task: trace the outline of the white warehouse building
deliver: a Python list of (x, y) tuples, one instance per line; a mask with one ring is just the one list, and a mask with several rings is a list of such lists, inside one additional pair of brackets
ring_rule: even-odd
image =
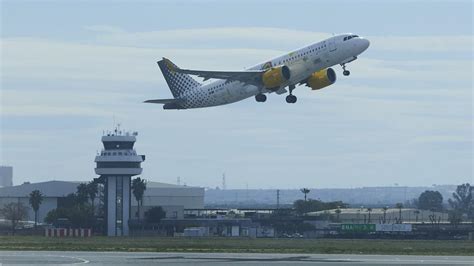
[[(143, 203), (140, 212), (140, 217), (143, 217), (145, 212), (149, 209), (156, 206), (160, 206), (164, 209), (167, 218), (175, 218), (182, 219), (184, 209), (200, 209), (204, 208), (204, 188), (178, 185), (155, 182), (147, 182), (147, 188), (145, 191), (143, 198)], [(132, 218), (137, 217), (137, 201), (132, 194), (131, 208)]]
[[(144, 193), (143, 206), (141, 213), (141, 218), (146, 210), (152, 207), (161, 206), (167, 213), (167, 217), (182, 218), (183, 209), (197, 209), (204, 208), (204, 188), (198, 187), (183, 186), (149, 181), (147, 184), (147, 188)], [(29, 208), (28, 216), (27, 220), (34, 221), (34, 213), (29, 203), (29, 194), (34, 190), (39, 190), (43, 195), (43, 201), (39, 209), (38, 218), (38, 222), (43, 222), (48, 212), (57, 207), (62, 198), (71, 193), (75, 193), (77, 186), (82, 182), (58, 181), (49, 181), (37, 183), (25, 183), (21, 185), (8, 187), (0, 187), (0, 210), (6, 204), (13, 202), (19, 202)], [(132, 211), (131, 218), (133, 219), (137, 209), (137, 203), (132, 193), (131, 206)], [(0, 214), (0, 219), (4, 218)]]

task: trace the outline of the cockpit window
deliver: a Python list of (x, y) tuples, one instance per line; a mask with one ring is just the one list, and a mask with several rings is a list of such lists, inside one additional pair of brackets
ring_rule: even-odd
[(347, 36), (343, 38), (343, 41), (346, 41), (356, 37), (360, 37), (357, 35), (349, 35), (351, 36)]

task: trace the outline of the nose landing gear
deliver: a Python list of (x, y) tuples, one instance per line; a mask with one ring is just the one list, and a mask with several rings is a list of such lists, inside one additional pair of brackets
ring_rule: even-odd
[(266, 95), (265, 95), (261, 93), (260, 93), (256, 95), (255, 94), (255, 98), (257, 102), (265, 102), (267, 98)]
[(292, 94), (292, 92), (295, 88), (295, 85), (290, 85), (289, 88), (289, 94), (290, 95), (286, 96), (286, 102), (289, 103), (295, 103), (297, 102), (297, 98), (296, 96)]
[(343, 69), (343, 75), (345, 76), (349, 76), (350, 75), (350, 71), (348, 70), (346, 70), (346, 68), (345, 64), (341, 64), (341, 65)]

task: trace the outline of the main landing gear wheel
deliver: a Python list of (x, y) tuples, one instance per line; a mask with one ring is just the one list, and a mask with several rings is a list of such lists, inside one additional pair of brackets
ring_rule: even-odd
[(295, 85), (290, 85), (289, 88), (289, 94), (286, 98), (286, 102), (289, 103), (296, 103), (297, 99), (297, 97), (292, 94), (292, 91), (295, 89)]
[(348, 70), (346, 70), (346, 68), (345, 64), (341, 64), (341, 65), (343, 69), (343, 75), (345, 76), (349, 76), (350, 75), (350, 71)]
[(257, 94), (255, 97), (256, 101), (259, 102), (265, 102), (267, 98), (266, 95), (259, 93), (261, 94)]
[(289, 103), (296, 103), (297, 101), (297, 97), (293, 95), (290, 95), (286, 96), (286, 102)]

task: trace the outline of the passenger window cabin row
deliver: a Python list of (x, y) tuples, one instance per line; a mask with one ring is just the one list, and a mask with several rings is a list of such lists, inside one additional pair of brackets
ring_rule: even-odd
[(306, 52), (304, 52), (295, 56), (289, 58), (278, 62), (278, 65), (281, 65), (282, 63), (286, 63), (298, 58), (304, 55), (306, 55), (313, 52), (317, 51), (326, 47), (326, 45), (321, 45), (321, 46), (314, 48)]
[[(309, 54), (322, 49), (326, 47), (326, 46), (327, 45), (323, 44), (318, 47), (316, 47), (306, 52), (304, 52), (295, 56), (282, 60), (278, 62), (278, 65), (281, 65), (282, 63), (286, 63), (305, 55)], [(221, 87), (225, 85), (225, 83), (218, 85), (209, 89), (208, 93), (209, 95), (214, 93), (216, 92), (215, 89)], [(358, 37), (357, 35), (353, 35), (351, 36), (347, 36), (350, 37)], [(347, 37), (345, 37), (344, 40), (345, 41)], [(231, 81), (230, 83), (232, 83)]]

